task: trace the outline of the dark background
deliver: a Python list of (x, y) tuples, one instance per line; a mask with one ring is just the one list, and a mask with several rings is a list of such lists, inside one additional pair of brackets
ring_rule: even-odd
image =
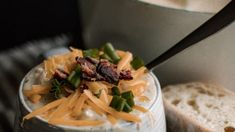
[[(12, 132), (14, 124), (16, 101), (15, 102), (16, 96), (20, 82), (25, 74), (34, 66), (40, 63), (39, 57), (44, 53), (49, 50), (61, 46), (66, 46), (69, 44), (76, 47), (81, 48), (82, 43), (81, 34), (80, 19), (78, 5), (78, 0), (0, 0), (0, 33), (1, 31), (0, 40), (0, 80), (3, 80), (0, 84), (0, 132)], [(68, 36), (68, 41), (60, 36)], [(56, 41), (61, 37), (60, 41)], [(43, 40), (42, 42), (36, 40)]]
[(67, 34), (71, 34), (76, 40), (74, 41), (81, 41), (80, 34), (81, 29), (79, 21), (79, 17), (78, 0), (7, 0), (0, 2), (0, 7), (3, 14), (0, 20), (4, 23), (0, 27), (2, 31), (3, 35), (1, 38), (1, 46), (0, 50), (3, 50), (11, 48), (15, 46), (18, 46), (28, 41), (33, 40), (41, 39), (47, 37), (52, 37), (63, 33)]

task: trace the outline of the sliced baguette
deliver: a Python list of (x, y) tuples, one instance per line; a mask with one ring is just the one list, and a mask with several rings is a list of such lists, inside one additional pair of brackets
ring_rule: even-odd
[(163, 99), (165, 107), (168, 129), (175, 132), (205, 132), (209, 131), (214, 132), (235, 132), (235, 93), (219, 86), (198, 82), (191, 83), (173, 85), (170, 85), (163, 88)]

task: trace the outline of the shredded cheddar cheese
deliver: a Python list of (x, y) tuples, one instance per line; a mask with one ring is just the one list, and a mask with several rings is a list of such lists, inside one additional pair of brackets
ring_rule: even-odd
[[(94, 126), (101, 125), (105, 122), (101, 120), (85, 120), (81, 118), (85, 108), (86, 109), (90, 109), (99, 115), (99, 116), (104, 117), (113, 125), (117, 124), (118, 120), (122, 119), (123, 120), (137, 123), (141, 121), (140, 117), (136, 115), (131, 113), (132, 108), (135, 110), (142, 112), (148, 112), (148, 110), (143, 107), (138, 105), (134, 105), (128, 113), (121, 110), (119, 111), (110, 106), (110, 104), (114, 96), (112, 93), (112, 87), (117, 86), (121, 92), (132, 91), (135, 97), (137, 97), (143, 101), (150, 100), (145, 96), (142, 95), (146, 89), (147, 83), (148, 82), (140, 78), (145, 74), (147, 69), (144, 67), (139, 68), (138, 70), (134, 70), (131, 66), (130, 62), (134, 59), (132, 53), (119, 50), (115, 52), (120, 56), (121, 60), (117, 64), (117, 71), (119, 72), (125, 69), (130, 70), (133, 76), (134, 80), (121, 80), (116, 84), (110, 83), (106, 81), (93, 81), (81, 80), (81, 84), (73, 87), (75, 89), (70, 88), (69, 85), (65, 85), (63, 89), (67, 94), (57, 98), (53, 101), (47, 104), (40, 108), (36, 109), (22, 118), (28, 120), (36, 116), (40, 116), (45, 119), (50, 123), (56, 125), (83, 126)], [(50, 57), (43, 62), (43, 67), (46, 74), (46, 78), (49, 82), (55, 78), (53, 78), (57, 69), (61, 69), (69, 74), (73, 71), (77, 64), (75, 57), (83, 57), (83, 51), (70, 47), (71, 52), (63, 54)], [(24, 91), (24, 95), (33, 103), (37, 103), (41, 101), (42, 96), (51, 92), (52, 85), (32, 85), (32, 89)], [(81, 90), (79, 86), (83, 85), (84, 83), (88, 88)], [(99, 54), (104, 54), (102, 50)], [(95, 96), (100, 91), (100, 95)], [(117, 97), (121, 97), (120, 92)], [(126, 103), (125, 106), (129, 106)]]
[(104, 103), (99, 99), (93, 96), (91, 92), (87, 90), (84, 90), (84, 92), (90, 100), (94, 103), (99, 107), (108, 113), (117, 118), (123, 119), (129, 121), (136, 122), (140, 122), (141, 120), (140, 118), (134, 115), (132, 115), (128, 113), (123, 112), (119, 112), (110, 107)]

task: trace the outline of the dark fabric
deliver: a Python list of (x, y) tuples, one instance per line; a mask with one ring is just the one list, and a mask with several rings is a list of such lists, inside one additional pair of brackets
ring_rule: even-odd
[(51, 38), (38, 41), (30, 42), (26, 43), (19, 47), (9, 50), (1, 52), (0, 53), (0, 132), (9, 132), (13, 131), (13, 127), (15, 111), (15, 101), (18, 90), (19, 85), (21, 80), (28, 71), (33, 67), (40, 63), (39, 56), (42, 53), (51, 49), (64, 46), (67, 46), (69, 42), (69, 37), (68, 37), (64, 35), (53, 38)]

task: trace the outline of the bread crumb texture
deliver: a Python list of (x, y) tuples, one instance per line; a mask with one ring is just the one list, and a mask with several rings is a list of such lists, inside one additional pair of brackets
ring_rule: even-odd
[[(163, 90), (164, 101), (171, 105), (177, 112), (175, 113), (179, 113), (184, 116), (188, 119), (190, 119), (188, 123), (194, 124), (196, 122), (199, 126), (211, 131), (220, 132), (235, 132), (235, 95), (233, 92), (216, 85), (198, 82), (192, 82), (194, 83), (179, 84), (166, 86)], [(170, 112), (174, 112), (174, 110), (170, 110)], [(171, 113), (165, 113), (168, 114), (173, 114)], [(177, 116), (177, 114), (174, 115)], [(165, 108), (168, 109), (170, 108)]]

